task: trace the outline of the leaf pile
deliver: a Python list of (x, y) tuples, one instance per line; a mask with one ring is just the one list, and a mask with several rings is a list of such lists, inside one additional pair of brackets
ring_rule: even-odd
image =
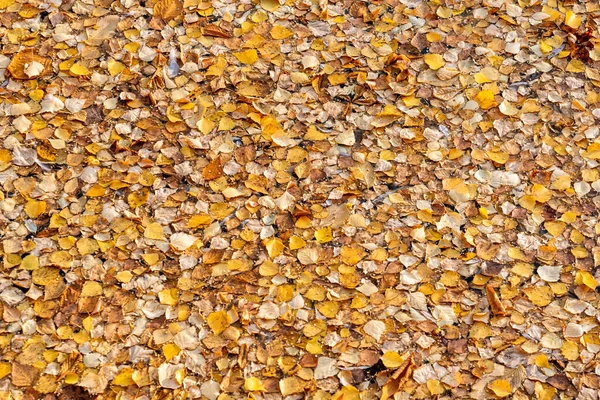
[(550, 0), (222, 1), (184, 0), (43, 2), (0, 0), (0, 400), (73, 398), (124, 399), (301, 399), (335, 400), (396, 399), (597, 399), (599, 386), (600, 170), (600, 4), (596, 1)]

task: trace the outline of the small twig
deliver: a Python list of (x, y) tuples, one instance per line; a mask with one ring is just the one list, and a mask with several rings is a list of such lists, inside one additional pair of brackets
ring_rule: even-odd
[(372, 200), (372, 203), (375, 204), (383, 200), (390, 195), (408, 187), (409, 186), (398, 186), (398, 187), (391, 189), (388, 191), (378, 196)]

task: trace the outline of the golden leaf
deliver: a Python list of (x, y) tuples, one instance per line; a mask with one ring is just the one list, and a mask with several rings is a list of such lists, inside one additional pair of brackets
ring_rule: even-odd
[(244, 390), (248, 392), (260, 391), (264, 391), (265, 389), (261, 380), (255, 377), (249, 377), (251, 378), (246, 378), (244, 384)]
[(103, 291), (102, 285), (98, 282), (94, 281), (86, 281), (83, 286), (81, 293), (81, 297), (92, 297), (101, 295)]
[(77, 63), (75, 63), (70, 67), (69, 72), (72, 74), (76, 76), (86, 76), (91, 74), (91, 71), (85, 66), (81, 64)]
[(508, 381), (503, 379), (499, 379), (492, 382), (488, 384), (488, 388), (492, 391), (493, 391), (496, 396), (501, 397), (506, 397), (512, 394), (512, 389), (509, 382)]
[(0, 10), (5, 9), (9, 7), (14, 4), (15, 4), (15, 0), (0, 0)]
[(216, 312), (211, 313), (207, 318), (207, 323), (212, 330), (215, 335), (222, 333), (231, 323), (231, 319), (228, 314), (225, 310), (221, 310)]
[(325, 243), (329, 242), (333, 240), (332, 229), (328, 226), (315, 231), (314, 235), (316, 240), (320, 243)]
[(545, 306), (551, 303), (553, 299), (553, 294), (551, 288), (548, 286), (538, 286), (540, 287), (525, 288), (524, 292), (527, 296), (531, 302), (537, 306)]
[(492, 108), (498, 105), (498, 104), (495, 100), (493, 91), (487, 90), (482, 90), (476, 95), (474, 100), (478, 103), (481, 108), (485, 110)]
[(24, 208), (25, 213), (31, 218), (36, 218), (38, 217), (46, 211), (47, 205), (45, 201), (29, 200), (26, 204)]
[(163, 228), (160, 224), (155, 222), (148, 225), (145, 229), (144, 233), (144, 237), (148, 238), (149, 239), (160, 240), (164, 239), (164, 233)]
[(283, 253), (284, 248), (284, 245), (282, 241), (277, 238), (273, 238), (266, 241), (265, 246), (269, 255), (270, 258), (272, 259)]
[(394, 351), (386, 351), (381, 358), (381, 359), (384, 365), (388, 368), (399, 368), (405, 361), (405, 360), (398, 352)]
[(180, 353), (181, 350), (176, 344), (172, 343), (166, 343), (162, 348), (163, 354), (165, 357), (167, 361), (169, 361)]
[(445, 61), (441, 55), (437, 54), (429, 53), (431, 54), (426, 54), (423, 58), (426, 64), (433, 70), (437, 70), (444, 66), (445, 65)]
[(256, 50), (254, 49), (249, 49), (247, 50), (233, 53), (234, 55), (238, 60), (239, 61), (244, 64), (254, 64), (258, 59), (258, 54)]
[(170, 289), (164, 289), (158, 293), (160, 303), (166, 305), (173, 306), (177, 304), (178, 302), (179, 297), (179, 293), (177, 288), (172, 288)]
[(345, 264), (352, 265), (356, 264), (366, 256), (366, 252), (362, 248), (356, 247), (349, 247), (345, 246), (341, 248), (341, 259)]
[(135, 383), (133, 379), (132, 380), (132, 375), (134, 371), (132, 368), (124, 368), (119, 371), (119, 372), (114, 378), (112, 382), (112, 384), (117, 386), (126, 387), (133, 385)]
[(286, 28), (282, 26), (278, 25), (274, 25), (270, 32), (270, 36), (271, 35), (273, 39), (280, 40), (293, 36), (293, 32)]
[(272, 12), (276, 11), (280, 6), (280, 4), (278, 0), (261, 0), (260, 3), (261, 7), (267, 11)]

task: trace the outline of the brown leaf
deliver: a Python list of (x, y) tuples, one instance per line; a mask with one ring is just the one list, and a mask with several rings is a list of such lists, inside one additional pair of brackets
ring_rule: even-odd
[(26, 74), (26, 69), (29, 64), (36, 62), (44, 66), (44, 68), (40, 76), (51, 72), (51, 60), (36, 54), (34, 49), (26, 49), (14, 55), (10, 63), (7, 68), (13, 78), (24, 80), (31, 79), (29, 75)]
[(202, 28), (202, 34), (205, 36), (217, 37), (222, 38), (231, 38), (232, 34), (228, 31), (221, 27), (213, 24), (211, 24)]
[(222, 158), (218, 157), (209, 163), (202, 171), (203, 178), (207, 181), (213, 180), (218, 178), (223, 175), (223, 168), (221, 159)]
[(164, 20), (165, 21), (169, 21), (173, 19), (182, 14), (183, 10), (183, 5), (182, 1), (178, 0), (160, 0), (154, 7), (154, 15)]
[(415, 367), (412, 353), (407, 360), (394, 372), (386, 384), (383, 386), (381, 395), (380, 400), (385, 400), (392, 397), (397, 393), (404, 383), (408, 381), (411, 377)]
[(36, 382), (39, 375), (39, 370), (35, 367), (14, 362), (12, 365), (12, 373), (11, 371), (12, 384), (19, 387), (32, 386)]
[(498, 315), (506, 315), (506, 311), (504, 306), (499, 299), (493, 287), (486, 285), (486, 292), (489, 304), (493, 314)]

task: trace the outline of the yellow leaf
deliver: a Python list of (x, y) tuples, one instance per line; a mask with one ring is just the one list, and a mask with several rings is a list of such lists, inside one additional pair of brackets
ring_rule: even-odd
[(580, 285), (582, 284), (590, 288), (595, 290), (598, 285), (598, 281), (594, 278), (592, 274), (587, 271), (578, 271), (575, 278), (575, 284)]
[(394, 351), (386, 351), (381, 358), (381, 359), (385, 367), (390, 368), (399, 368), (405, 360), (398, 352)]
[(272, 276), (276, 275), (279, 271), (279, 267), (271, 261), (268, 260), (261, 264), (259, 268), (259, 272), (261, 276)]
[(270, 36), (271, 35), (273, 39), (280, 40), (293, 36), (293, 32), (290, 30), (282, 26), (278, 25), (274, 25), (270, 32)]
[(568, 10), (565, 15), (565, 21), (564, 23), (568, 26), (573, 29), (578, 29), (581, 24), (582, 20), (581, 16), (576, 15), (572, 10)]
[(240, 258), (238, 259), (232, 259), (227, 261), (228, 268), (232, 271), (248, 271), (252, 269), (252, 261), (244, 258)]
[(105, 195), (106, 193), (106, 189), (98, 184), (97, 184), (93, 186), (86, 192), (86, 196), (91, 197), (101, 197)]
[(437, 70), (444, 66), (445, 65), (445, 61), (442, 56), (438, 54), (434, 54), (430, 53), (431, 54), (426, 54), (423, 58), (426, 64), (433, 70)]
[(10, 374), (11, 372), (12, 367), (10, 363), (6, 362), (0, 362), (0, 379), (2, 379)]
[(215, 335), (222, 333), (231, 323), (231, 319), (228, 314), (225, 310), (222, 310), (211, 313), (207, 318), (207, 323), (212, 330)]
[(316, 337), (314, 337), (308, 341), (306, 345), (306, 350), (310, 353), (314, 355), (321, 354), (323, 353), (323, 349), (318, 340), (320, 338)]
[(247, 50), (233, 53), (234, 55), (238, 60), (239, 61), (244, 64), (254, 64), (258, 59), (258, 54), (256, 50), (254, 49), (249, 49)]
[(329, 242), (333, 240), (333, 237), (331, 227), (324, 227), (324, 228), (317, 230), (314, 235), (316, 240), (320, 243), (325, 243)]
[(294, 250), (299, 249), (305, 247), (306, 243), (303, 239), (299, 237), (294, 235), (295, 236), (290, 237), (290, 241), (289, 246), (290, 250)]
[(341, 250), (341, 259), (345, 264), (352, 265), (356, 264), (366, 256), (366, 252), (362, 249), (358, 247), (350, 247), (344, 246)]
[(164, 345), (163, 344), (162, 350), (165, 357), (167, 361), (169, 361), (179, 354), (181, 350), (176, 344), (172, 343), (168, 343)]
[(543, 368), (550, 368), (548, 358), (545, 354), (541, 354), (537, 356), (534, 361), (535, 361), (536, 366)]
[(485, 67), (480, 70), (474, 77), (477, 83), (481, 84), (496, 81), (500, 78), (500, 74), (499, 71), (492, 67)]
[(279, 383), (279, 387), (280, 391), (283, 396), (289, 396), (289, 395), (302, 392), (304, 389), (299, 379), (295, 376), (291, 376), (280, 380)]
[(574, 361), (578, 359), (579, 357), (579, 351), (578, 346), (576, 343), (569, 341), (564, 341), (561, 349), (561, 353), (566, 359), (570, 361)]
[(24, 209), (25, 213), (31, 218), (36, 218), (38, 217), (46, 211), (47, 205), (45, 201), (30, 200), (25, 204)]
[(81, 297), (92, 297), (101, 295), (103, 290), (102, 286), (99, 282), (93, 281), (86, 281), (83, 286), (81, 293)]
[(470, 200), (474, 198), (476, 194), (476, 188), (471, 185), (468, 185), (461, 181), (460, 183), (453, 187), (449, 190), (448, 195), (454, 202), (459, 203), (465, 202)]
[(144, 254), (142, 255), (142, 259), (149, 265), (154, 265), (158, 262), (160, 257), (159, 254), (155, 253), (147, 253), (149, 254)]
[(553, 387), (548, 384), (546, 384), (539, 382), (535, 382), (534, 390), (535, 392), (535, 398), (538, 400), (551, 400), (556, 397), (555, 396), (557, 389)]
[(333, 73), (335, 74), (331, 74), (327, 77), (329, 82), (332, 86), (340, 85), (346, 83), (347, 79), (347, 75), (339, 73)]
[(32, 90), (29, 94), (29, 98), (35, 102), (38, 102), (43, 99), (44, 95), (44, 91), (39, 89), (35, 89), (37, 90)]
[(244, 390), (248, 392), (260, 391), (264, 391), (265, 389), (261, 380), (255, 377), (249, 377), (251, 378), (246, 378), (244, 384)]
[(344, 386), (329, 399), (332, 400), (360, 400), (364, 398), (359, 390), (355, 387), (347, 384)]
[(445, 389), (441, 382), (439, 380), (431, 379), (429, 380), (428, 380), (426, 384), (428, 389), (431, 393), (433, 395), (439, 395), (443, 393), (444, 393)]
[(166, 305), (173, 306), (177, 304), (178, 302), (179, 296), (178, 289), (176, 288), (173, 288), (169, 289), (164, 289), (158, 294), (159, 298), (161, 304)]
[(526, 196), (522, 196), (519, 200), (519, 205), (524, 208), (530, 211), (533, 211), (536, 205), (536, 201), (534, 196), (530, 195), (524, 195)]
[(260, 3), (261, 7), (267, 11), (272, 12), (276, 11), (280, 6), (280, 4), (278, 0), (261, 0)]
[(119, 282), (126, 283), (130, 282), (133, 277), (133, 274), (129, 271), (119, 271), (115, 276), (115, 277)]
[(544, 203), (548, 202), (552, 197), (553, 193), (542, 185), (540, 184), (534, 184), (531, 189), (531, 194), (537, 202)]
[(475, 322), (472, 326), (469, 332), (469, 337), (471, 337), (475, 339), (483, 339), (492, 335), (490, 326), (480, 322)]
[(44, 286), (48, 285), (55, 282), (59, 277), (59, 269), (50, 267), (45, 267), (34, 270), (32, 273), (32, 282), (37, 285)]
[(493, 391), (496, 396), (501, 397), (506, 397), (512, 394), (512, 390), (510, 384), (507, 380), (500, 379), (492, 382), (488, 384), (488, 388)]
[(540, 286), (538, 287), (533, 287), (524, 289), (524, 292), (527, 296), (531, 302), (537, 306), (542, 306), (540, 307), (546, 306), (552, 302), (553, 298), (553, 294), (551, 288), (547, 286)]
[(79, 378), (77, 374), (72, 372), (68, 372), (70, 373), (67, 373), (64, 379), (64, 382), (67, 384), (72, 385), (76, 384), (79, 380)]
[(132, 378), (133, 370), (132, 368), (123, 368), (119, 373), (112, 381), (113, 385), (124, 387), (130, 386), (134, 384), (136, 384), (135, 383)]
[(108, 60), (107, 64), (107, 68), (111, 76), (115, 76), (122, 72), (126, 69), (126, 66), (122, 63), (111, 58), (111, 59)]
[(498, 104), (495, 100), (493, 91), (488, 90), (482, 90), (476, 95), (474, 99), (479, 105), (482, 109), (486, 110), (494, 107)]
[(554, 180), (550, 186), (550, 189), (563, 191), (569, 189), (571, 186), (571, 176), (567, 175), (562, 175), (564, 176), (560, 176)]
[(0, 0), (0, 9), (5, 9), (9, 7), (15, 3), (15, 0)]
[(206, 214), (199, 214), (193, 216), (189, 219), (187, 224), (187, 228), (196, 228), (202, 226), (207, 226), (211, 224), (214, 220), (212, 217)]
[(585, 72), (586, 68), (586, 66), (581, 60), (575, 59), (571, 59), (567, 65), (566, 70), (568, 72), (577, 73), (581, 73)]
[(593, 143), (588, 146), (587, 150), (582, 153), (583, 157), (591, 159), (600, 159), (600, 143)]
[(226, 117), (223, 117), (219, 122), (218, 130), (221, 131), (228, 131), (234, 128), (236, 125), (235, 121), (230, 118)]
[(216, 127), (216, 123), (215, 122), (211, 120), (206, 118), (201, 118), (196, 124), (197, 128), (204, 134), (206, 135), (212, 132), (212, 130)]
[(144, 189), (133, 192), (128, 195), (127, 200), (130, 207), (134, 209), (146, 204), (149, 194), (149, 193), (148, 189), (144, 188)]
[(545, 230), (546, 229), (552, 236), (556, 237), (559, 236), (564, 232), (566, 225), (564, 222), (556, 221), (548, 221), (544, 223)]
[(325, 301), (318, 303), (316, 306), (317, 310), (323, 315), (328, 318), (334, 318), (337, 314), (339, 310), (340, 307), (338, 302), (332, 301)]
[(505, 164), (508, 160), (509, 156), (508, 153), (504, 152), (500, 152), (489, 151), (487, 154), (490, 160), (491, 160), (499, 164)]
[(540, 50), (545, 54), (549, 53), (553, 50), (553, 46), (546, 41), (547, 40), (543, 40), (539, 42)]
[(276, 238), (273, 238), (264, 243), (270, 258), (274, 258), (278, 256), (283, 253), (284, 247), (283, 243), (280, 239)]
[(426, 39), (430, 42), (437, 42), (441, 40), (442, 39), (441, 35), (435, 32), (431, 32), (431, 31), (426, 34)]
[(160, 224), (155, 222), (156, 223), (152, 223), (147, 226), (144, 232), (144, 237), (149, 238), (147, 239), (159, 240), (164, 239), (164, 235), (163, 228)]
[(91, 74), (91, 73), (88, 68), (81, 64), (77, 63), (76, 63), (71, 66), (69, 70), (71, 74), (78, 76), (86, 76)]
[(542, 8), (542, 12), (550, 17), (546, 21), (552, 22), (559, 18), (562, 14), (557, 10), (545, 4)]

